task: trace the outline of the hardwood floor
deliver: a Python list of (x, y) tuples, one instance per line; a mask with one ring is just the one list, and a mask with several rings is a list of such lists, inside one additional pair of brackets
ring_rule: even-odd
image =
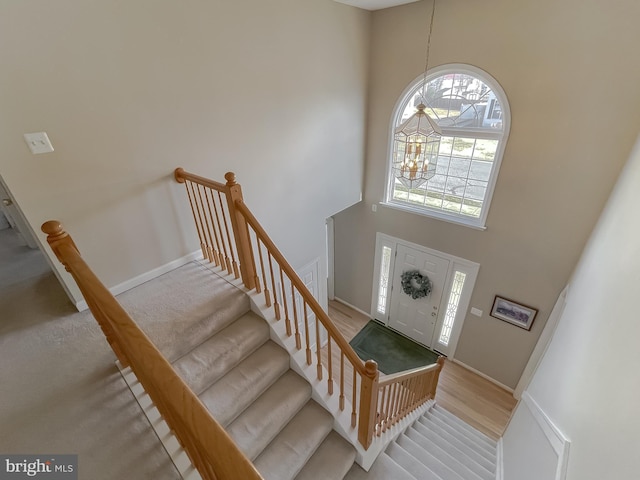
[[(437, 403), (441, 406), (492, 438), (497, 439), (501, 436), (505, 429), (516, 402), (511, 393), (460, 365), (447, 360), (440, 377), (436, 399)], [(337, 301), (329, 301), (329, 315), (347, 340), (351, 340), (369, 320), (367, 316)], [(339, 356), (336, 349), (332, 349), (333, 365), (339, 365)], [(346, 389), (351, 388), (350, 374), (346, 376)], [(323, 349), (323, 362), (326, 366), (327, 352)]]

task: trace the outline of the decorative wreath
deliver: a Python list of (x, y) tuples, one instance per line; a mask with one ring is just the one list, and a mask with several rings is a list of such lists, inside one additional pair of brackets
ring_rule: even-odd
[(422, 275), (418, 270), (410, 270), (401, 274), (401, 282), (404, 293), (409, 295), (414, 299), (416, 299), (428, 296), (432, 290), (432, 282), (426, 275)]

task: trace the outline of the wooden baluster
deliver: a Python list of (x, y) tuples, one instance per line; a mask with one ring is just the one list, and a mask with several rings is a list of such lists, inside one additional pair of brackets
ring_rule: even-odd
[[(213, 237), (211, 231), (207, 214), (207, 211), (205, 207), (205, 203), (202, 196), (202, 190), (205, 190), (205, 196), (206, 198), (206, 188), (198, 185), (198, 194), (206, 227), (205, 232), (208, 234), (207, 247), (209, 262), (214, 263), (213, 243), (214, 245)], [(207, 235), (204, 236), (207, 237)]]
[[(233, 273), (235, 278), (239, 278), (240, 274), (239, 274), (234, 251), (230, 233), (231, 231), (226, 218), (225, 207), (220, 191), (218, 193), (220, 204), (220, 208), (222, 219), (222, 223), (224, 226), (224, 231), (226, 235), (227, 244), (229, 249), (229, 255), (226, 259), (227, 263), (227, 269), (229, 273)], [(229, 203), (227, 200), (227, 208), (229, 208)], [(232, 229), (234, 226), (232, 223)], [(234, 232), (235, 234), (235, 227)]]
[[(310, 346), (310, 336), (308, 320), (307, 312), (306, 307), (306, 302), (303, 301), (304, 313), (304, 322), (305, 344), (306, 360), (308, 365), (312, 365), (312, 352)], [(294, 318), (295, 316), (295, 308), (296, 303), (294, 298)], [(296, 328), (298, 323), (296, 316)], [(292, 293), (293, 291), (293, 285), (292, 287)], [(316, 338), (316, 343), (318, 340)]]
[(365, 363), (365, 374), (361, 376), (360, 399), (360, 410), (358, 426), (358, 439), (361, 444), (367, 450), (371, 443), (373, 435), (373, 431), (377, 409), (377, 401), (379, 373), (376, 361), (368, 360)]
[[(301, 335), (299, 329), (300, 323), (298, 317), (297, 299), (301, 297), (294, 292), (294, 286), (290, 279), (291, 287), (291, 291), (292, 305), (294, 317), (294, 327), (296, 343), (298, 349), (301, 349)], [(304, 308), (303, 313), (305, 326), (307, 323), (307, 315), (306, 304), (303, 299), (303, 304)], [(307, 360), (310, 358), (307, 354)], [(288, 328), (291, 330), (291, 327)], [(307, 347), (308, 350), (308, 344)]]
[[(261, 293), (262, 290), (258, 270), (256, 266), (255, 256), (254, 252), (253, 243), (251, 240), (251, 234), (252, 230), (250, 229), (248, 224), (246, 224), (247, 230), (247, 235), (250, 240), (250, 245), (249, 254), (251, 261), (252, 270), (254, 273), (254, 286), (256, 293)], [(254, 236), (255, 234), (256, 248), (259, 248), (259, 240), (257, 234), (257, 232), (253, 231)], [(266, 283), (265, 286), (266, 289)]]
[[(292, 336), (291, 324), (289, 316), (288, 301), (286, 297), (286, 289), (284, 281), (284, 277), (283, 272), (281, 268), (279, 268), (281, 288), (281, 302), (284, 308), (285, 318), (285, 327), (287, 336)], [(299, 343), (297, 338), (296, 341), (297, 350), (301, 349), (301, 346), (297, 344)]]
[(388, 386), (384, 386), (379, 389), (378, 396), (378, 409), (377, 416), (376, 427), (375, 431), (377, 436), (380, 436), (383, 430), (384, 422), (385, 400), (385, 395), (387, 387)]
[(424, 375), (422, 376), (421, 393), (421, 398), (423, 401), (428, 399), (429, 397), (429, 387), (433, 373), (428, 373), (430, 374)]
[(278, 292), (276, 288), (274, 271), (272, 263), (272, 257), (268, 250), (267, 251), (269, 268), (272, 286), (273, 295), (274, 299), (274, 310), (276, 319), (280, 321), (281, 317), (280, 304), (279, 305), (277, 294)]
[(405, 404), (405, 408), (403, 411), (403, 416), (410, 410), (413, 400), (413, 393), (412, 389), (413, 385), (413, 378), (412, 378), (405, 380), (407, 391)]
[(196, 227), (201, 248), (204, 258), (207, 258), (207, 253), (205, 245), (203, 239), (199, 224), (196, 214), (196, 212), (190, 190), (189, 186), (193, 182), (188, 182), (184, 180), (178, 180), (176, 176), (177, 181), (185, 184), (185, 188), (187, 192), (188, 197), (192, 213)]
[[(328, 350), (327, 360), (328, 372), (327, 387), (329, 395), (333, 395), (334, 387), (333, 383), (332, 360), (332, 353), (331, 348), (332, 338), (327, 331), (327, 336), (328, 340), (327, 345), (327, 352)], [(319, 321), (316, 317), (316, 323), (319, 323)]]
[(418, 393), (420, 378), (415, 376), (412, 380), (412, 384), (411, 399), (410, 411), (412, 411), (418, 403), (420, 398)]
[(386, 431), (389, 426), (389, 419), (392, 414), (390, 407), (391, 407), (390, 402), (391, 404), (392, 398), (391, 393), (393, 385), (389, 385), (385, 387), (387, 391), (386, 405), (384, 413), (384, 422), (383, 431)]
[(390, 419), (389, 426), (392, 426), (395, 422), (396, 415), (399, 408), (400, 392), (400, 384), (396, 382), (392, 384), (393, 388), (392, 401), (391, 414)]
[(216, 220), (212, 211), (211, 205), (214, 204), (215, 206), (215, 198), (213, 192), (210, 188), (205, 190), (205, 197), (207, 201), (209, 216), (211, 220), (214, 240), (215, 243), (214, 248), (213, 256), (215, 265), (220, 266), (221, 251), (220, 248), (220, 242), (218, 234), (218, 230), (216, 224)]
[(426, 376), (426, 375), (423, 374), (417, 378), (416, 393), (416, 405), (418, 405), (423, 401), (424, 397), (424, 384)]
[(219, 211), (222, 207), (222, 200), (218, 191), (218, 201), (220, 204), (219, 208), (215, 200), (215, 195), (212, 195), (213, 199), (213, 206), (214, 212), (216, 219), (216, 224), (218, 228), (217, 236), (219, 234), (221, 248), (219, 255), (220, 264), (221, 268), (231, 274), (231, 270), (223, 230), (225, 226), (220, 219)]
[(402, 406), (399, 412), (399, 420), (406, 413), (409, 397), (408, 380), (404, 380), (402, 383), (403, 389)]
[[(319, 328), (320, 321), (315, 317), (315, 340), (316, 346), (317, 368), (317, 376), (318, 380), (322, 380), (323, 375), (321, 351), (320, 326)], [(305, 319), (307, 316), (307, 304), (303, 299), (304, 305), (304, 309)]]
[(353, 368), (352, 383), (352, 405), (351, 426), (356, 428), (357, 420), (357, 413), (356, 409), (357, 399), (357, 383), (356, 370), (357, 369)]
[(344, 412), (345, 402), (344, 382), (345, 378), (344, 363), (345, 356), (343, 351), (341, 351), (340, 358), (340, 375), (339, 382), (340, 386), (339, 403), (340, 410)]
[(256, 240), (257, 248), (259, 255), (260, 268), (262, 275), (262, 279), (264, 287), (264, 291), (265, 301), (267, 308), (271, 307), (271, 300), (269, 286), (267, 280), (263, 257), (262, 249), (262, 245), (260, 239), (256, 234)]
[(415, 378), (415, 377), (407, 380), (407, 401), (406, 405), (405, 410), (402, 415), (406, 415), (411, 409), (413, 404), (413, 389)]
[(194, 219), (199, 232), (202, 231), (201, 240), (201, 248), (203, 252), (204, 259), (209, 259), (208, 252), (206, 241), (206, 236), (204, 230), (204, 226), (195, 190), (194, 184), (192, 182), (188, 182), (191, 188), (191, 192), (190, 201), (192, 197), (193, 199), (192, 209), (195, 204)]

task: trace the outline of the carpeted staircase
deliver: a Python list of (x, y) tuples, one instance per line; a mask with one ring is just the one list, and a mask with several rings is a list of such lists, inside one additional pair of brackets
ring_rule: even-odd
[(328, 411), (311, 399), (311, 386), (291, 369), (288, 353), (270, 339), (270, 330), (266, 321), (251, 311), (248, 296), (195, 261), (136, 288), (136, 297), (120, 299), (122, 304), (142, 326), (184, 379), (267, 480), (388, 480), (418, 479), (423, 480), (495, 480), (496, 442), (478, 432), (435, 404), (381, 454), (367, 473), (355, 463), (356, 452), (354, 447), (333, 430), (334, 419)]
[(496, 442), (459, 419), (434, 403), (428, 411), (420, 417), (393, 442), (385, 450), (374, 463), (369, 472), (365, 472), (355, 464), (344, 480), (381, 480), (385, 479), (404, 480), (494, 480), (496, 476)]
[(271, 340), (267, 322), (249, 310), (249, 303), (245, 294), (237, 289), (237, 296), (225, 299), (224, 315), (215, 315), (206, 320), (211, 335), (198, 344), (189, 345), (190, 349), (172, 363), (177, 371), (226, 430), (266, 480), (342, 479), (355, 460), (355, 449), (334, 431), (332, 415), (311, 399), (311, 385), (289, 368), (289, 354)]

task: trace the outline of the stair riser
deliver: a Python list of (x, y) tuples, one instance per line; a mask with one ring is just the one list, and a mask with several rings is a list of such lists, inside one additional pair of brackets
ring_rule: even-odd
[(420, 418), (417, 424), (415, 424), (417, 431), (421, 425), (426, 430), (433, 432), (454, 448), (456, 449), (466, 456), (480, 467), (484, 469), (489, 473), (495, 475), (495, 459), (491, 460), (479, 453), (471, 446), (466, 443), (461, 441), (453, 435), (433, 422), (429, 421), (424, 418)]
[(497, 447), (497, 442), (492, 438), (468, 424), (443, 408), (436, 404), (430, 413), (431, 413), (439, 417), (444, 421), (457, 428), (461, 428), (468, 432), (480, 441), (488, 446), (489, 451), (495, 451)]
[(416, 424), (406, 431), (406, 435), (413, 441), (430, 452), (443, 463), (467, 480), (492, 480), (496, 477), (490, 473), (457, 449), (444, 440), (438, 435), (432, 431), (426, 429), (416, 422)]
[(440, 418), (430, 413), (427, 413), (424, 418), (432, 422), (475, 451), (479, 454), (488, 459), (491, 463), (495, 463), (496, 457), (496, 453), (495, 449), (491, 450), (487, 447), (485, 443), (479, 441), (474, 437), (470, 436), (467, 431), (453, 426)]

